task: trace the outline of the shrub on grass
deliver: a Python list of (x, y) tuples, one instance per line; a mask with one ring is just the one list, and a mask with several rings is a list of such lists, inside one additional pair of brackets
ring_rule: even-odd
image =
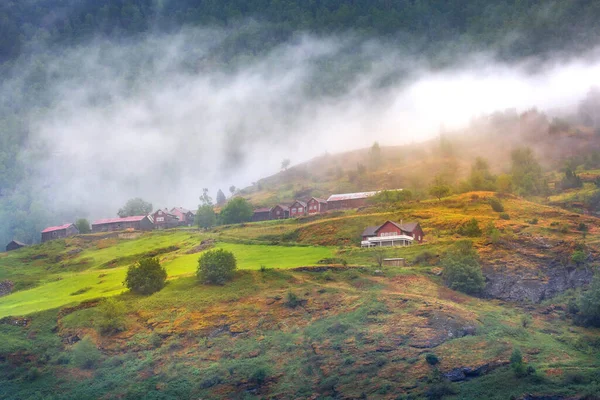
[(435, 261), (436, 255), (430, 251), (425, 250), (416, 256), (415, 255), (414, 261), (413, 259), (414, 264), (425, 265), (431, 265), (436, 262)]
[(499, 199), (495, 197), (491, 197), (488, 201), (488, 202), (492, 208), (495, 212), (504, 212), (504, 210), (505, 210), (503, 205)]
[(504, 212), (499, 214), (499, 218), (503, 220), (510, 220), (510, 215), (507, 213)]
[(477, 237), (481, 236), (482, 232), (479, 226), (478, 220), (475, 217), (458, 228), (458, 233), (463, 236), (472, 237)]
[(125, 307), (124, 303), (113, 298), (104, 299), (98, 308), (100, 314), (97, 323), (97, 327), (101, 334), (108, 335), (125, 330)]
[(477, 254), (470, 241), (464, 240), (458, 242), (449, 250), (441, 261), (443, 268), (443, 278), (446, 285), (452, 289), (460, 291), (469, 294), (476, 294), (481, 292), (485, 286), (485, 280), (481, 270)]
[(514, 373), (516, 377), (520, 378), (535, 374), (537, 372), (533, 366), (527, 366), (522, 357), (521, 351), (517, 348), (515, 348), (512, 353), (510, 359), (510, 366)]
[(579, 304), (578, 322), (585, 326), (591, 326), (600, 327), (600, 275), (595, 275), (589, 288), (587, 291), (581, 294)]
[(300, 301), (295, 293), (289, 290), (286, 296), (286, 300), (284, 303), (285, 306), (289, 308), (293, 308), (297, 307), (300, 303)]
[(530, 314), (525, 314), (521, 316), (521, 324), (523, 328), (526, 328), (531, 325), (531, 324), (533, 320)]
[(144, 258), (128, 268), (125, 284), (132, 292), (145, 295), (151, 294), (161, 290), (166, 285), (167, 272), (160, 264), (158, 258)]
[(197, 278), (203, 283), (209, 283), (222, 285), (233, 278), (237, 265), (236, 258), (232, 252), (221, 249), (217, 249), (208, 251), (201, 255), (198, 261)]
[(91, 339), (87, 336), (73, 346), (72, 353), (72, 360), (75, 365), (80, 368), (85, 369), (91, 369), (95, 367), (100, 360), (101, 354)]
[(432, 384), (427, 391), (426, 394), (427, 399), (434, 400), (441, 399), (447, 396), (457, 394), (457, 392), (453, 385), (449, 382), (446, 381), (443, 381)]
[(584, 251), (580, 250), (577, 250), (572, 253), (571, 258), (572, 262), (576, 264), (577, 266), (584, 265), (586, 262), (587, 257)]
[(428, 364), (433, 366), (439, 363), (439, 359), (436, 355), (432, 353), (428, 353), (425, 357), (425, 359)]

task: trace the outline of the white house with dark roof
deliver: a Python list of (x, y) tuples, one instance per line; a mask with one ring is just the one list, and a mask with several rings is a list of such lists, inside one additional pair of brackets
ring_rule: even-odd
[(418, 222), (398, 223), (389, 220), (381, 225), (368, 227), (363, 231), (362, 236), (361, 247), (397, 246), (405, 246), (413, 244), (414, 242), (421, 243), (425, 235)]

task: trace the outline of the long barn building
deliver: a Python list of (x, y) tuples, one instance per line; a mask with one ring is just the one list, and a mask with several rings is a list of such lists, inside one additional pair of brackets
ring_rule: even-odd
[(147, 216), (130, 216), (132, 217), (117, 218), (103, 219), (92, 222), (92, 233), (117, 231), (128, 230), (150, 230), (154, 229), (154, 222)]
[(368, 198), (377, 194), (380, 191), (372, 191), (368, 192), (349, 193), (343, 194), (334, 194), (330, 196), (327, 200), (327, 207), (328, 211), (335, 210), (357, 208), (366, 206)]

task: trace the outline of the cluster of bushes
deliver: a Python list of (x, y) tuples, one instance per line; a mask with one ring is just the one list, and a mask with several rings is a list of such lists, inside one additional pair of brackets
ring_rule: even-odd
[(462, 236), (471, 237), (478, 237), (482, 235), (482, 232), (477, 219), (474, 218), (463, 224), (457, 229), (457, 233)]
[(467, 240), (463, 240), (456, 243), (446, 254), (441, 261), (443, 268), (443, 272), (442, 276), (445, 284), (450, 288), (456, 290), (469, 294), (479, 294), (485, 286), (485, 279), (483, 275), (476, 250), (474, 249), (471, 241)]

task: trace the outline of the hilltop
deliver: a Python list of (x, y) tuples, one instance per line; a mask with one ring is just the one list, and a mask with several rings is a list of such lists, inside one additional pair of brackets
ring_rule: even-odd
[[(299, 164), (256, 182), (251, 186), (239, 191), (241, 195), (257, 206), (272, 206), (278, 203), (289, 203), (296, 199), (308, 199), (313, 196), (327, 199), (330, 194), (402, 188), (410, 190), (418, 198), (423, 199), (428, 197), (427, 189), (437, 176), (441, 176), (456, 192), (474, 190), (468, 187), (461, 187), (459, 183), (467, 178), (475, 161), (479, 156), (487, 162), (492, 173), (498, 175), (510, 173), (512, 150), (529, 147), (547, 174), (549, 187), (553, 188), (560, 179), (566, 164), (578, 172), (587, 183), (594, 180), (600, 168), (600, 143), (596, 129), (551, 117), (537, 110), (531, 110), (519, 114), (513, 109), (474, 119), (466, 129), (442, 133), (436, 138), (421, 142), (399, 146), (381, 146), (375, 142), (374, 147), (336, 154), (325, 154), (310, 161)], [(554, 199), (549, 199), (556, 205), (561, 205)], [(547, 201), (541, 197), (535, 201)]]

